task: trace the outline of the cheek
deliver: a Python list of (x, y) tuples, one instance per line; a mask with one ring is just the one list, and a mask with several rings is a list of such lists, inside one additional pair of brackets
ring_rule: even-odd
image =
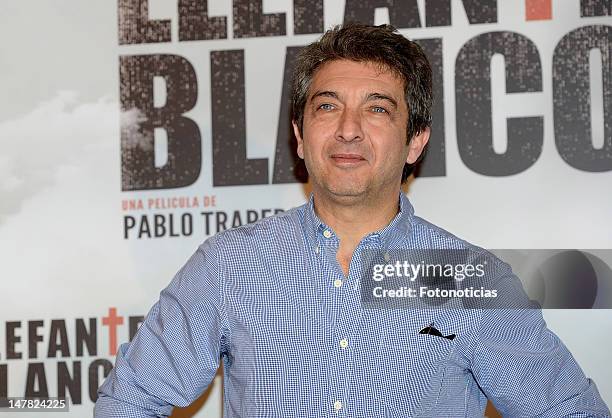
[(385, 154), (403, 152), (408, 150), (408, 146), (406, 138), (406, 131), (400, 127), (395, 126), (388, 121), (385, 123), (380, 123), (376, 124), (369, 123), (367, 129), (365, 129), (366, 137), (371, 138), (372, 146), (375, 149), (381, 151)]
[[(303, 140), (301, 145), (303, 153), (308, 157), (316, 159), (325, 151), (325, 147), (328, 142), (325, 138), (326, 129), (321, 129), (321, 127), (314, 124), (310, 124), (308, 128), (303, 130)], [(299, 150), (299, 143), (298, 148)]]
[(375, 155), (376, 165), (381, 166), (385, 166), (402, 165), (405, 161), (407, 157), (409, 148), (406, 143), (405, 136), (395, 134), (383, 138), (379, 137), (377, 140), (372, 141), (373, 150)]

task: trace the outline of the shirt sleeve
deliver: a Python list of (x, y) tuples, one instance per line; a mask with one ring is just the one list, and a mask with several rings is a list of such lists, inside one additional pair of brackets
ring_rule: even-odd
[[(599, 394), (595, 383), (584, 375), (582, 370), (572, 355), (557, 335), (547, 328), (540, 309), (486, 309), (482, 310), (482, 319), (474, 343), (472, 363), (472, 372), (481, 389), (504, 417), (610, 417), (610, 412)], [(505, 272), (504, 280), (513, 281), (515, 286), (518, 281), (507, 264), (503, 263)]]
[(218, 369), (223, 331), (222, 301), (219, 280), (219, 265), (213, 237), (202, 244), (164, 290), (160, 294), (159, 300), (150, 310), (132, 341), (121, 345), (118, 351), (115, 366), (98, 390), (98, 397), (94, 411), (94, 418), (128, 417), (165, 417), (170, 415), (174, 406), (187, 406), (201, 394), (210, 384)]

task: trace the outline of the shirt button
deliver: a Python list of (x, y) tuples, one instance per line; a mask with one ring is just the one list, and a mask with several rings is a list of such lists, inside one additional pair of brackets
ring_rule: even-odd
[(341, 281), (343, 280), (338, 279), (334, 280), (334, 287), (338, 288), (342, 286), (343, 282)]
[(332, 234), (331, 231), (326, 229), (326, 230), (323, 231), (323, 236), (326, 238), (331, 238)]
[(316, 246), (315, 249), (315, 253), (318, 254), (319, 254), (320, 250), (319, 246)]
[(341, 407), (343, 406), (341, 401), (338, 400), (334, 402), (334, 408), (337, 412), (338, 411), (343, 408)]
[(340, 347), (344, 349), (348, 347), (348, 341), (345, 337), (344, 339), (340, 340), (339, 345), (340, 343)]
[(390, 260), (390, 256), (388, 252), (385, 252), (384, 254), (384, 258), (386, 262), (389, 262)]

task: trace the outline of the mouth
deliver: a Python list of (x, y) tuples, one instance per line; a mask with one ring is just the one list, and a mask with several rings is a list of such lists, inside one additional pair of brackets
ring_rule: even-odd
[(368, 161), (364, 157), (358, 154), (346, 153), (336, 153), (331, 155), (331, 159), (337, 164), (335, 165), (344, 166), (354, 166), (362, 164)]

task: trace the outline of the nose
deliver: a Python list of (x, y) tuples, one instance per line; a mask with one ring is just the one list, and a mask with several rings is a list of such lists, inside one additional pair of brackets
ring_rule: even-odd
[(344, 142), (361, 141), (363, 137), (361, 114), (358, 110), (345, 109), (342, 114), (339, 120), (335, 136), (337, 140)]

